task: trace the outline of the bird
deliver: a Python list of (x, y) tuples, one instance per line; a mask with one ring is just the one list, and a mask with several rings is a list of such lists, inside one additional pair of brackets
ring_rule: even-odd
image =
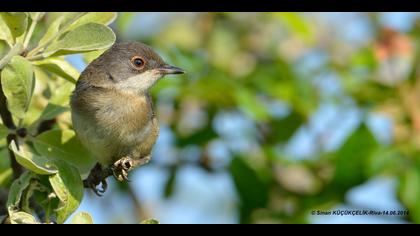
[[(159, 127), (150, 92), (154, 84), (166, 75), (173, 74), (184, 74), (184, 70), (166, 63), (150, 46), (140, 42), (119, 42), (112, 46), (96, 59), (89, 64), (80, 75), (70, 99), (71, 116), (74, 130), (82, 145), (91, 152), (97, 163), (91, 170), (89, 175), (83, 182), (86, 187), (92, 189), (100, 197), (107, 189), (106, 177), (113, 175), (119, 181), (128, 180), (128, 172), (135, 167), (143, 165), (149, 162), (151, 158), (151, 153), (159, 134)], [(97, 188), (98, 184), (102, 184), (102, 189)]]

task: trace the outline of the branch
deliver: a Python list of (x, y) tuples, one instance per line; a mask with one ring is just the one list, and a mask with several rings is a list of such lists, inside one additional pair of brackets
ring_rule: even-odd
[(0, 216), (2, 215), (6, 215), (7, 213), (7, 209), (6, 205), (8, 197), (8, 191), (5, 189), (0, 189)]
[(44, 132), (52, 129), (54, 124), (56, 123), (55, 117), (54, 119), (48, 120), (43, 120), (39, 125), (37, 131), (37, 135), (38, 135)]
[(23, 45), (19, 43), (16, 43), (11, 49), (0, 61), (0, 70), (2, 70), (10, 61), (13, 57), (13, 56), (20, 55), (24, 50)]
[[(88, 188), (92, 189), (95, 193), (96, 195), (101, 196), (106, 190), (107, 189), (106, 178), (112, 175), (113, 175), (112, 170), (109, 168), (102, 169), (102, 167), (98, 162), (90, 172), (89, 176), (84, 180), (83, 181), (84, 188)], [(95, 187), (102, 183), (102, 190), (99, 190)]]
[(148, 212), (144, 208), (135, 193), (132, 187), (128, 184), (127, 185), (127, 192), (130, 198), (132, 199), (135, 210), (135, 215), (136, 213), (137, 218), (140, 222), (149, 218), (150, 218)]
[[(11, 163), (11, 167), (13, 171), (13, 175), (14, 179), (18, 179), (19, 177), (23, 172), (24, 171), (22, 167), (16, 160), (16, 158), (13, 151), (9, 148), (8, 149)], [(7, 136), (7, 143), (8, 147), (9, 147), (12, 140), (14, 140), (15, 143), (18, 143), (16, 134), (12, 133)]]
[[(2, 89), (1, 82), (0, 85), (0, 115), (4, 125), (10, 129), (15, 131), (16, 127), (11, 114), (7, 107), (7, 101)], [(17, 163), (14, 153), (12, 150), (8, 149), (11, 163), (11, 166), (13, 171), (13, 175), (14, 179), (16, 179), (21, 175), (23, 171), (22, 166)], [(17, 142), (17, 138), (16, 134), (12, 133), (10, 133), (7, 137), (7, 145), (9, 146), (12, 140), (14, 140), (16, 144)]]
[[(1, 83), (0, 84), (0, 116), (2, 120), (4, 125), (8, 128), (15, 131), (16, 127), (13, 121), (12, 116), (10, 112), (7, 107), (7, 100), (4, 94)], [(0, 80), (1, 82), (1, 77)]]
[[(29, 29), (26, 34), (25, 37), (24, 41), (23, 46), (25, 49), (28, 47), (29, 43), (35, 28), (39, 20), (40, 19), (33, 19)], [(36, 18), (39, 18), (39, 12), (38, 15)]]

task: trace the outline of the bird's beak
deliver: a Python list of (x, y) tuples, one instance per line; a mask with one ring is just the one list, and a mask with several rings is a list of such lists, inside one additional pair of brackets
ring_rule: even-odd
[(157, 70), (161, 73), (164, 74), (184, 74), (185, 72), (184, 70), (178, 67), (173, 66), (169, 65), (165, 65), (161, 67)]

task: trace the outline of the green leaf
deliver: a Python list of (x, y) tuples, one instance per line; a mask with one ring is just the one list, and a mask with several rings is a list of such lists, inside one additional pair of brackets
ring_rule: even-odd
[(43, 45), (57, 36), (58, 32), (59, 32), (60, 26), (64, 19), (64, 16), (61, 16), (59, 17), (53, 21), (52, 22), (48, 27), (48, 28), (43, 36), (40, 40), (38, 44), (39, 45)]
[(35, 217), (25, 212), (21, 212), (23, 211), (19, 212), (14, 212), (11, 214), (10, 215), (10, 220), (12, 224), (38, 224), (40, 223), (36, 221)]
[[(6, 54), (9, 50), (9, 47), (6, 41), (4, 41), (1, 37), (1, 32), (0, 34), (0, 58), (4, 58)], [(1, 21), (0, 23), (0, 31), (1, 29)]]
[(34, 21), (39, 21), (45, 14), (45, 12), (29, 12), (29, 14), (30, 18)]
[[(41, 122), (46, 120), (50, 120), (55, 118), (62, 113), (70, 111), (69, 102), (70, 96), (75, 87), (74, 84), (67, 81), (60, 81), (63, 83), (57, 87), (54, 86), (50, 89), (52, 94), (47, 105), (39, 116), (27, 129), (31, 132), (36, 130)], [(35, 71), (40, 71), (39, 69)]]
[(211, 125), (213, 124), (209, 123), (204, 127), (204, 128), (197, 131), (186, 137), (179, 135), (176, 141), (176, 145), (180, 147), (184, 147), (193, 143), (197, 145), (203, 145), (207, 143), (211, 140), (218, 137), (217, 133), (214, 130)]
[(8, 26), (7, 24), (1, 16), (0, 17), (0, 40), (5, 40), (9, 46), (13, 45), (14, 44), (14, 40), (12, 36)]
[(49, 58), (42, 60), (38, 61), (34, 61), (33, 64), (39, 66), (39, 67), (65, 79), (74, 84), (75, 84), (80, 74), (72, 65), (65, 60), (61, 58)]
[(13, 13), (9, 12), (2, 12), (1, 14), (0, 12), (0, 17), (1, 17), (8, 27), (8, 29), (7, 29), (10, 33), (10, 34), (13, 39), (14, 40), (20, 36), (26, 31), (28, 22), (27, 15), (26, 13), (20, 12), (15, 12)]
[(90, 214), (86, 212), (79, 212), (73, 217), (71, 223), (74, 224), (93, 224), (93, 220)]
[(242, 89), (237, 89), (235, 92), (236, 98), (239, 108), (243, 111), (253, 119), (259, 121), (263, 120), (267, 120), (269, 118), (269, 114), (267, 110), (264, 106), (259, 100), (258, 102), (258, 97), (250, 91), (249, 91), (244, 88)]
[(373, 152), (377, 148), (378, 144), (375, 138), (366, 125), (363, 122), (357, 130), (351, 135), (338, 151), (336, 154), (337, 155), (335, 175), (334, 174), (333, 184), (336, 188), (344, 191), (353, 186), (360, 184), (367, 179), (366, 170), (368, 167), (367, 163), (368, 163), (370, 156)]
[(269, 132), (266, 136), (266, 142), (270, 144), (275, 144), (281, 142), (286, 142), (295, 133), (305, 120), (303, 116), (299, 113), (293, 110), (290, 114), (283, 118), (275, 118), (270, 120), (269, 122), (270, 128)]
[(266, 206), (268, 199), (268, 186), (264, 182), (257, 174), (242, 158), (236, 157), (231, 161), (229, 169), (234, 181), (236, 189), (239, 195), (241, 204), (240, 203), (241, 219), (241, 223), (249, 222), (249, 218), (253, 210), (258, 208), (262, 208)]
[(48, 84), (48, 82), (50, 82), (56, 83), (52, 81), (56, 80), (54, 79), (56, 78), (51, 78), (52, 76), (46, 71), (42, 69), (37, 66), (33, 66), (34, 72), (34, 76), (36, 81), (40, 83), (41, 85)]
[(158, 220), (154, 219), (147, 219), (143, 221), (142, 220), (141, 224), (160, 224), (160, 222)]
[(11, 180), (12, 178), (13, 172), (14, 171), (10, 168), (7, 169), (0, 172), (0, 188), (2, 187), (6, 187)]
[(367, 68), (372, 71), (377, 68), (378, 64), (377, 60), (375, 56), (374, 48), (370, 47), (368, 47), (363, 49), (359, 50), (351, 55), (350, 56), (350, 62), (353, 67), (362, 67)]
[(89, 23), (78, 27), (73, 30), (68, 32), (57, 41), (53, 42), (50, 46), (47, 47), (43, 53), (43, 57), (48, 57), (52, 55), (60, 55), (71, 54), (103, 49), (110, 47), (115, 41), (116, 37), (112, 30), (108, 27), (100, 24), (93, 23)]
[(60, 12), (56, 12), (52, 14), (58, 14), (58, 17), (63, 17), (62, 22), (60, 28), (68, 27), (79, 19), (84, 15), (88, 13), (86, 12), (68, 12), (64, 13)]
[(7, 201), (7, 208), (10, 215), (14, 212), (18, 212), (20, 209), (20, 205), (19, 207), (22, 198), (23, 192), (30, 186), (31, 182), (35, 175), (34, 173), (28, 171), (23, 173), (20, 177), (13, 182), (10, 188)]
[(4, 142), (2, 144), (2, 145), (6, 145), (5, 147), (0, 147), (0, 171), (3, 171), (9, 168), (10, 168), (10, 163), (9, 152), (8, 154), (9, 149), (7, 148), (7, 143), (5, 139), (1, 140), (0, 138), (0, 141)]
[[(54, 192), (52, 187), (49, 181), (49, 176), (45, 175), (38, 175), (37, 180), (31, 187), (32, 192), (30, 198), (32, 202), (36, 202), (38, 206), (36, 207), (41, 207), (43, 211), (42, 212), (44, 216), (42, 220), (46, 223), (50, 223), (52, 219), (54, 221), (56, 220), (56, 216), (54, 211), (58, 206), (60, 202), (59, 198), (57, 196)], [(31, 210), (26, 212), (32, 212)]]
[[(411, 64), (411, 68), (409, 73), (408, 76), (408, 81), (412, 87), (417, 81), (418, 76), (419, 72), (420, 56), (420, 48), (418, 47), (417, 46), (414, 55), (415, 55), (413, 60)], [(417, 34), (417, 36), (415, 42), (418, 46), (418, 43), (420, 43), (420, 39)]]
[(23, 146), (17, 147), (14, 141), (12, 141), (9, 148), (13, 151), (16, 157), (17, 162), (24, 167), (29, 170), (41, 175), (47, 175), (57, 173), (57, 169), (53, 166), (52, 167), (51, 162), (47, 159), (41, 156), (39, 156), (29, 151), (23, 150)]
[(395, 174), (399, 173), (404, 170), (404, 166), (399, 163), (404, 163), (404, 157), (397, 149), (390, 147), (380, 147), (374, 151), (367, 161), (367, 166), (366, 171), (367, 175), (372, 176), (370, 177), (376, 176), (382, 174)]
[(61, 85), (61, 86), (54, 90), (52, 95), (47, 106), (46, 107), (43, 111), (39, 119), (40, 120), (49, 120), (54, 118), (58, 115), (64, 112), (69, 110), (69, 102), (70, 96), (75, 87), (76, 86), (72, 83), (66, 82), (65, 83)]
[(48, 28), (46, 32), (42, 38), (40, 40), (38, 45), (48, 46), (49, 43), (54, 39), (67, 31), (66, 30), (65, 28), (71, 27), (69, 26), (76, 21), (86, 13), (76, 12), (65, 12), (67, 13), (59, 12), (53, 12), (48, 14), (48, 19), (51, 19), (50, 23), (48, 24)]
[(175, 167), (170, 169), (170, 173), (168, 178), (165, 184), (164, 191), (164, 197), (167, 198), (171, 197), (174, 191), (176, 180), (177, 172), (177, 168)]
[(31, 100), (35, 82), (33, 74), (33, 70), (32, 66), (29, 61), (24, 58), (20, 56), (14, 56), (9, 64), (5, 67), (1, 73), (1, 81), (4, 93), (7, 99), (7, 103), (8, 107), (12, 114), (21, 119), (23, 118)]
[(299, 13), (287, 12), (284, 12), (280, 13), (274, 13), (285, 25), (290, 31), (294, 32), (299, 35), (305, 40), (308, 42), (312, 42), (313, 40), (313, 32), (308, 24), (311, 21), (306, 21)]
[(0, 139), (6, 138), (9, 132), (8, 128), (6, 127), (2, 124), (0, 124)]
[(60, 200), (59, 207), (55, 210), (57, 214), (57, 223), (61, 224), (78, 208), (82, 199), (83, 195), (83, 185), (82, 180), (79, 173), (77, 169), (64, 161), (57, 160), (53, 162), (59, 170), (56, 174), (49, 176), (49, 180), (54, 191), (57, 195)]
[(97, 50), (81, 54), (83, 55), (83, 59), (86, 64), (89, 64), (94, 60), (104, 53), (107, 49), (103, 49), (101, 50)]
[(53, 119), (60, 114), (65, 112), (70, 110), (68, 109), (70, 108), (57, 105), (50, 103), (48, 103), (46, 107), (40, 117), (40, 120), (49, 120)]
[(400, 179), (400, 183), (398, 189), (398, 194), (399, 198), (403, 204), (407, 207), (410, 212), (409, 218), (413, 220), (414, 223), (420, 223), (420, 200), (419, 202), (420, 196), (420, 167), (412, 167), (403, 173)]
[(92, 23), (107, 25), (111, 24), (116, 18), (118, 13), (114, 12), (90, 12), (81, 17), (72, 24), (70, 26), (67, 31), (70, 31), (76, 29), (76, 28), (85, 24)]
[(81, 174), (85, 174), (88, 173), (95, 163), (95, 160), (90, 156), (89, 151), (84, 148), (77, 138), (73, 130), (51, 130), (38, 135), (33, 141), (35, 148), (41, 155), (51, 160), (63, 160), (77, 167)]

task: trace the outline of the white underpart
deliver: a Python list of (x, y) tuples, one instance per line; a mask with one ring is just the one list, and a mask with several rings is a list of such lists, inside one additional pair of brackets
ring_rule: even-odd
[(122, 91), (126, 91), (138, 93), (142, 93), (146, 91), (151, 87), (153, 86), (156, 81), (162, 77), (162, 75), (153, 71), (147, 71), (143, 73), (126, 79), (117, 83), (116, 87)]
[(137, 132), (128, 132), (122, 137), (121, 138), (123, 141), (123, 143), (130, 144), (137, 144), (143, 142), (148, 136), (149, 138), (150, 133), (152, 130), (152, 121), (149, 121), (146, 126)]

